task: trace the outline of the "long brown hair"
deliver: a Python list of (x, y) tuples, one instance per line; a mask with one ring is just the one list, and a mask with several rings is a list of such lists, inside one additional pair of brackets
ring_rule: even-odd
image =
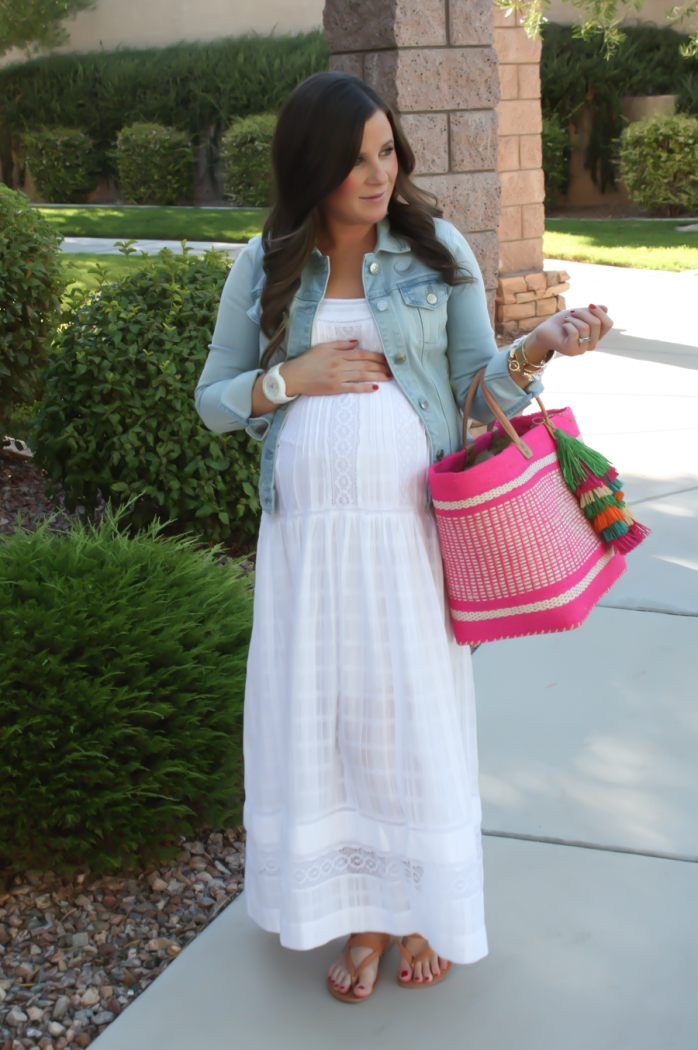
[(434, 217), (443, 215), (433, 195), (417, 187), (409, 178), (415, 167), (415, 156), (393, 112), (372, 87), (353, 75), (324, 72), (311, 75), (290, 94), (280, 113), (271, 148), (275, 187), (275, 202), (264, 225), (263, 235), (265, 284), (261, 296), (261, 329), (270, 341), (261, 360), (265, 369), (284, 338), (291, 300), (300, 285), (300, 275), (313, 250), (320, 225), (319, 205), (348, 177), (359, 155), (366, 121), (380, 109), (391, 123), (399, 169), (388, 209), (391, 230), (407, 241), (415, 255), (451, 285), (470, 283), (474, 278), (457, 264), (451, 253), (436, 235)]

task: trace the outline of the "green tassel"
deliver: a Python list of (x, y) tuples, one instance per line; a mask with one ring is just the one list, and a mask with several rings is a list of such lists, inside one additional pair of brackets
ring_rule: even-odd
[(587, 518), (592, 519), (602, 512), (605, 509), (612, 506), (619, 506), (618, 501), (612, 496), (604, 496), (597, 499), (583, 508), (584, 513)]
[(612, 480), (608, 480), (604, 479), (606, 485), (614, 492), (620, 491), (623, 486), (623, 482), (618, 478)]
[(603, 455), (590, 448), (577, 438), (572, 437), (560, 428), (556, 428), (557, 446), (557, 453), (564, 480), (570, 490), (576, 494), (577, 487), (587, 480), (589, 473), (601, 479), (611, 468), (611, 464)]
[(614, 539), (624, 535), (628, 532), (628, 526), (624, 521), (620, 520), (615, 522), (603, 530), (602, 531), (601, 535), (605, 542), (610, 542)]

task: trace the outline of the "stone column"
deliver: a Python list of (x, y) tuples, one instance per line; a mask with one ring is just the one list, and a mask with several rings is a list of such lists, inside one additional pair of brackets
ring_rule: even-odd
[(481, 268), (493, 315), (499, 253), (496, 229), (499, 221), (500, 185), (497, 170), (497, 104), (500, 94), (494, 38), (494, 14), (491, 0), (325, 0), (324, 25), (330, 52), (330, 69), (357, 74), (378, 91), (398, 115), (417, 156), (416, 182), (436, 195), (445, 215), (467, 237)]
[(564, 308), (565, 302), (561, 293), (569, 288), (567, 272), (547, 273), (543, 272), (544, 192), (541, 139), (542, 122), (539, 65), (542, 40), (528, 38), (517, 13), (494, 9), (494, 35), (500, 70), (501, 100), (497, 108), (499, 119), (498, 168), (502, 186), (502, 203), (499, 230), (499, 280), (497, 292), (497, 333), (504, 342), (533, 328), (544, 318)]

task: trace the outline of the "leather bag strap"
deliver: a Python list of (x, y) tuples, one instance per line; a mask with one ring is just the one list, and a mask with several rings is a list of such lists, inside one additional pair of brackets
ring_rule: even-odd
[[(469, 415), (476, 392), (479, 385), (486, 402), (495, 417), (525, 459), (531, 459), (533, 454), (531, 449), (515, 430), (510, 421), (486, 386), (484, 378), (486, 366), (478, 371), (474, 377), (468, 391), (463, 414), (463, 447), (467, 448), (467, 430)], [(540, 399), (536, 398), (542, 411), (545, 424), (553, 436), (554, 427)]]

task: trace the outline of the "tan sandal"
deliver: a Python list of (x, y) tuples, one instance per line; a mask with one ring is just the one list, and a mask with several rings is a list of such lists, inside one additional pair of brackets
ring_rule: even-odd
[(440, 971), (439, 975), (433, 976), (429, 981), (423, 980), (417, 983), (414, 979), (414, 967), (417, 962), (422, 962), (431, 955), (433, 954), (433, 949), (429, 946), (415, 956), (411, 955), (400, 939), (398, 943), (399, 950), (407, 963), (413, 971), (412, 978), (408, 981), (403, 981), (398, 977), (398, 984), (403, 987), (408, 988), (417, 988), (430, 987), (442, 980), (450, 970), (452, 966), (451, 962), (447, 961), (446, 967)]
[[(371, 990), (366, 996), (357, 997), (353, 991), (359, 980), (362, 970), (375, 960), (381, 958), (394, 942), (394, 937), (387, 935), (381, 937), (370, 934), (359, 934), (350, 937), (344, 947), (344, 954), (347, 968), (351, 978), (351, 987), (345, 992), (340, 992), (335, 989), (331, 979), (328, 974), (327, 981), (328, 989), (334, 997), (344, 1002), (361, 1002), (370, 997), (373, 993), (378, 982), (378, 974)], [(356, 969), (353, 963), (349, 949), (353, 947), (365, 947), (374, 949), (370, 955), (365, 958)]]

